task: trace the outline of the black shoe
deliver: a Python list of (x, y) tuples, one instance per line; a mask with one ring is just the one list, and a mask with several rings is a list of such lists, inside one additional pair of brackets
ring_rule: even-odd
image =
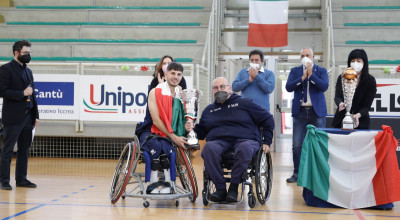
[(286, 182), (289, 183), (296, 183), (298, 178), (298, 174), (293, 174), (290, 178), (286, 179)]
[(232, 184), (231, 182), (226, 199), (227, 202), (237, 202), (238, 192), (238, 184)]
[(220, 202), (225, 201), (227, 194), (227, 193), (226, 189), (217, 189), (214, 193), (210, 195), (210, 201), (215, 202)]
[(38, 187), (37, 186), (37, 185), (33, 183), (28, 180), (22, 180), (24, 181), (20, 181), (16, 182), (16, 186), (19, 187), (34, 188)]
[(3, 182), (5, 183), (1, 183), (1, 190), (12, 190), (12, 189), (11, 185), (7, 182)]
[[(153, 190), (159, 187), (159, 182), (156, 182), (152, 183), (148, 185), (146, 190), (146, 194), (152, 194), (152, 193)], [(158, 192), (153, 193), (154, 194), (159, 193), (159, 192), (160, 191), (156, 190)]]

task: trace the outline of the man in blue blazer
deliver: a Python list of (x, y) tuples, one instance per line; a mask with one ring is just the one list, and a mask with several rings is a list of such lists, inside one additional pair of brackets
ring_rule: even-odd
[(326, 68), (320, 67), (313, 63), (314, 57), (313, 52), (311, 48), (303, 48), (301, 51), (301, 60), (303, 65), (292, 68), (289, 75), (286, 85), (286, 89), (289, 93), (294, 91), (294, 97), (292, 101), (293, 133), (293, 146), (292, 144), (293, 155), (294, 171), (292, 176), (286, 180), (289, 183), (297, 182), (302, 146), (306, 133), (306, 125), (311, 124), (317, 127), (325, 127), (327, 111), (324, 93), (328, 88), (329, 84), (329, 79)]

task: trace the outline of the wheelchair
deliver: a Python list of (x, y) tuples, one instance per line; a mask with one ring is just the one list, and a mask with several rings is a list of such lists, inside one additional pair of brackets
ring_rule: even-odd
[[(271, 155), (269, 151), (266, 155), (261, 147), (257, 152), (250, 163), (247, 169), (242, 173), (241, 194), (239, 189), (240, 200), (238, 200), (238, 203), (242, 201), (244, 196), (245, 190), (245, 185), (249, 188), (247, 196), (248, 196), (248, 204), (250, 208), (254, 208), (256, 204), (256, 200), (253, 189), (253, 181), (256, 189), (256, 193), (258, 201), (262, 206), (269, 198), (271, 193), (272, 185), (273, 172)], [(204, 187), (202, 193), (203, 204), (206, 206), (210, 203), (215, 203), (210, 200), (210, 195), (216, 191), (216, 187), (215, 186), (209, 177), (203, 168), (204, 180)], [(230, 182), (230, 178), (231, 170), (235, 161), (233, 157), (235, 151), (228, 151), (223, 155), (221, 164), (226, 182)]]
[[(194, 203), (198, 195), (198, 191), (197, 182), (194, 171), (187, 152), (181, 148), (175, 146), (176, 152), (172, 153), (170, 158), (171, 172), (171, 194), (146, 194), (145, 172), (137, 172), (138, 168), (136, 167), (141, 163), (145, 163), (145, 169), (150, 170), (150, 159), (147, 152), (141, 152), (139, 141), (136, 135), (133, 141), (126, 144), (120, 156), (112, 179), (110, 191), (109, 193), (112, 204), (115, 204), (120, 198), (124, 199), (127, 197), (143, 198), (143, 205), (146, 209), (151, 204), (146, 199), (155, 200), (174, 200), (177, 208), (179, 205), (179, 198), (188, 197), (190, 201)], [(160, 171), (159, 171), (159, 177), (164, 174)], [(175, 180), (177, 176), (180, 181)]]

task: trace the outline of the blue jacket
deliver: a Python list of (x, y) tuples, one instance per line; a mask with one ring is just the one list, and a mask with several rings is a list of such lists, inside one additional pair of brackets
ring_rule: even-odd
[[(309, 79), (310, 83), (309, 91), (312, 104), (314, 109), (316, 113), (319, 117), (325, 117), (327, 114), (326, 100), (325, 99), (324, 92), (328, 89), (329, 85), (329, 78), (326, 69), (318, 66), (314, 64), (312, 69), (313, 73)], [(292, 101), (292, 117), (296, 117), (299, 115), (300, 109), (301, 104), (304, 97), (303, 90), (303, 82), (301, 78), (303, 75), (303, 65), (296, 67), (291, 69), (286, 85), (286, 91), (290, 92), (294, 91), (294, 97)]]
[(241, 96), (243, 97), (252, 99), (254, 103), (258, 104), (269, 112), (270, 111), (269, 94), (272, 93), (275, 87), (275, 77), (273, 72), (264, 68), (264, 72), (259, 71), (253, 82), (249, 82), (249, 75), (248, 68), (243, 68), (238, 74), (232, 84), (232, 89), (235, 93), (241, 91)]
[(194, 129), (199, 139), (203, 139), (205, 138), (210, 141), (219, 139), (229, 141), (234, 141), (238, 139), (247, 139), (256, 140), (261, 142), (262, 139), (258, 128), (263, 127), (263, 143), (270, 145), (272, 141), (274, 125), (274, 120), (272, 115), (249, 99), (240, 96), (235, 94), (233, 94), (222, 104), (215, 102), (207, 106), (203, 111), (199, 124), (196, 125)]

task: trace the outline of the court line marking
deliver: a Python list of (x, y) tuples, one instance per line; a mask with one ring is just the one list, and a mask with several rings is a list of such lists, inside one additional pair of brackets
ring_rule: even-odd
[(362, 220), (366, 220), (365, 219), (361, 212), (357, 209), (355, 209), (354, 212), (358, 218), (358, 219)]
[[(362, 218), (355, 212), (360, 210), (354, 210), (355, 213), (338, 213), (323, 212), (289, 211), (260, 210), (250, 209), (221, 209), (216, 207), (214, 208), (204, 208), (188, 207), (184, 207), (178, 208), (174, 206), (154, 206), (148, 209), (180, 209), (195, 210), (199, 210), (208, 211), (206, 210), (215, 211), (237, 211), (244, 212), (242, 211), (251, 212), (257, 212), (280, 213), (286, 213), (305, 214), (328, 215), (354, 216), (356, 216), (360, 219), (365, 219), (360, 212)], [(22, 212), (12, 216), (0, 220), (5, 220), (10, 219), (19, 215), (24, 214), (35, 209), (46, 206), (54, 206), (87, 207), (101, 207), (120, 208), (124, 208), (147, 209), (139, 205), (126, 205), (118, 206), (110, 204), (111, 205), (102, 205), (80, 204), (61, 204), (47, 203), (43, 203), (35, 207)], [(395, 218), (399, 218), (400, 215), (395, 216), (389, 215), (377, 215), (369, 214), (364, 216), (373, 217), (380, 217)], [(21, 205), (31, 204), (33, 205), (37, 203), (14, 203), (0, 202), (0, 204), (23, 204)], [(342, 209), (345, 210), (347, 209)]]
[[(6, 217), (0, 220), (8, 220), (14, 218), (32, 211), (45, 206), (53, 205), (55, 204), (49, 203), (39, 203), (41, 204), (33, 203), (14, 203), (0, 202), (0, 204), (7, 204), (12, 205), (10, 204), (27, 205), (38, 205), (36, 206), (31, 208), (20, 212), (10, 216)], [(61, 199), (54, 199), (50, 201), (52, 202), (56, 202), (60, 200)], [(67, 198), (70, 196), (68, 195), (64, 195), (60, 197), (63, 198)], [(83, 188), (79, 190), (81, 191), (85, 191), (88, 189), (84, 188)], [(78, 194), (78, 192), (72, 192), (69, 194)], [(90, 186), (87, 187), (89, 188), (93, 188), (94, 186), (92, 185)]]

